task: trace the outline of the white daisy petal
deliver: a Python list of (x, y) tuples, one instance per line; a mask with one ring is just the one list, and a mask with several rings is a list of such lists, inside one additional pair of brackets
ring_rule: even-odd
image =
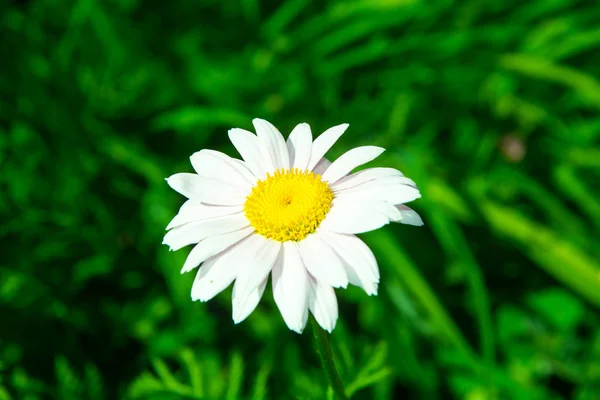
[(251, 226), (235, 231), (220, 235), (211, 236), (201, 241), (192, 249), (187, 258), (181, 271), (182, 274), (190, 271), (209, 258), (223, 251), (224, 251), (249, 235), (255, 230)]
[(236, 277), (240, 264), (234, 262), (233, 256), (236, 249), (235, 247), (229, 251), (210, 258), (203, 263), (196, 276), (193, 284), (191, 294), (192, 300), (198, 300), (204, 302), (211, 299), (230, 285)]
[(197, 199), (201, 196), (202, 190), (202, 181), (200, 177), (196, 174), (190, 173), (178, 173), (173, 175), (165, 179), (170, 187), (179, 193), (190, 199)]
[(332, 184), (334, 183), (349, 173), (355, 168), (368, 162), (373, 160), (385, 151), (383, 148), (375, 146), (362, 146), (364, 147), (359, 147), (349, 150), (332, 163), (332, 164), (323, 174), (322, 179)]
[(307, 298), (308, 294), (308, 275), (299, 252), (294, 242), (289, 241), (283, 243), (282, 251), (272, 271), (273, 287), (273, 296), (285, 322), (290, 329), (301, 334), (307, 322), (308, 310)]
[(375, 180), (392, 177), (403, 177), (404, 175), (396, 169), (392, 168), (381, 168), (370, 168), (359, 171), (342, 178), (333, 184), (330, 188), (335, 192), (347, 189)]
[(187, 209), (198, 206), (200, 204), (204, 204), (200, 202), (200, 201), (192, 199), (189, 199), (185, 201), (180, 208), (178, 213), (182, 213), (186, 211)]
[(261, 257), (263, 248), (257, 239), (262, 237), (259, 235), (250, 235), (236, 244), (226, 251), (208, 259), (200, 268), (193, 285), (192, 290), (192, 296), (193, 300), (207, 301), (226, 288), (235, 279), (238, 287), (237, 294), (243, 298), (249, 296), (251, 292), (257, 288), (267, 275), (265, 275), (249, 290), (245, 290), (248, 286), (242, 287), (248, 278), (237, 281), (244, 271), (259, 269), (261, 262)]
[(224, 206), (210, 205), (199, 202), (198, 201), (188, 200), (181, 209), (179, 213), (173, 218), (166, 228), (168, 230), (185, 224), (191, 222), (218, 217), (229, 215), (241, 212), (243, 211), (243, 206)]
[(393, 205), (385, 201), (374, 199), (361, 199), (357, 201), (351, 196), (339, 196), (332, 201), (332, 207), (343, 208), (347, 215), (351, 215), (355, 212), (359, 212), (362, 210), (367, 210), (371, 212), (376, 212), (385, 216), (391, 221), (395, 221), (402, 218), (401, 212)]
[[(220, 152), (206, 149), (194, 153), (190, 158), (193, 168), (199, 175), (211, 178), (216, 176), (219, 180), (239, 187), (249, 193), (257, 179), (244, 164)], [(218, 170), (218, 174), (214, 173)]]
[(363, 289), (369, 295), (377, 294), (377, 290), (379, 281), (379, 272), (376, 260), (372, 252), (366, 244), (356, 236), (324, 231), (320, 231), (319, 234), (334, 250), (343, 261), (350, 283)]
[(337, 191), (335, 196), (340, 199), (351, 199), (358, 202), (363, 201), (368, 199), (385, 201), (391, 204), (398, 204), (410, 202), (421, 197), (419, 190), (415, 187), (397, 180), (406, 178), (400, 177), (393, 177), (367, 182), (349, 189)]
[[(350, 201), (342, 201), (342, 199), (335, 199), (329, 212), (319, 226), (319, 230), (326, 230), (340, 233), (353, 234), (362, 233), (377, 229), (389, 223), (391, 218), (398, 217), (398, 213), (394, 213), (388, 208), (384, 208), (385, 202), (370, 202), (371, 206), (363, 206), (360, 202)], [(388, 204), (389, 207), (394, 208), (392, 205)]]
[(244, 320), (254, 311), (263, 295), (268, 279), (264, 279), (262, 283), (254, 290), (247, 295), (243, 297), (239, 294), (240, 292), (238, 288), (237, 282), (234, 284), (232, 296), (232, 304), (233, 306), (232, 315), (234, 323), (237, 324)]
[(347, 287), (348, 279), (340, 259), (334, 251), (316, 234), (310, 234), (297, 244), (303, 261), (309, 273), (322, 282), (334, 287)]
[(256, 118), (252, 121), (257, 133), (257, 134), (263, 153), (265, 164), (271, 170), (266, 172), (274, 171), (281, 168), (286, 169), (290, 168), (289, 156), (287, 147), (284, 139), (281, 133), (272, 124), (265, 120)]
[(311, 156), (307, 169), (307, 170), (311, 171), (324, 156), (326, 153), (341, 136), (349, 126), (348, 124), (342, 124), (328, 129), (319, 136), (315, 140), (312, 145)]
[(326, 158), (322, 158), (312, 170), (313, 173), (317, 174), (322, 176), (323, 174), (329, 167), (332, 163), (327, 159)]
[(229, 130), (228, 134), (231, 142), (242, 157), (250, 171), (259, 179), (264, 179), (266, 175), (266, 170), (262, 161), (261, 147), (258, 140), (257, 136), (250, 132), (239, 128), (236, 128)]
[(307, 309), (305, 314), (304, 315), (302, 323), (302, 330), (297, 333), (302, 333), (302, 332), (306, 326), (308, 319), (309, 314), (308, 305), (308, 296), (310, 295), (308, 291), (307, 292)]
[(310, 293), (308, 302), (310, 311), (314, 316), (316, 320), (322, 328), (331, 333), (335, 326), (338, 318), (338, 308), (337, 299), (333, 288), (311, 277), (309, 279)]
[(393, 222), (397, 222), (410, 225), (417, 226), (423, 226), (424, 224), (420, 216), (415, 211), (408, 207), (402, 204), (394, 206), (399, 210), (401, 214), (401, 218), (393, 220)]
[(167, 183), (175, 190), (188, 198), (198, 200), (205, 203), (220, 205), (239, 205), (243, 204), (248, 193), (233, 185), (217, 180), (189, 173), (178, 173), (167, 178)]
[(264, 237), (258, 234), (254, 234), (244, 241), (243, 251), (238, 252), (238, 261), (242, 266), (236, 279), (236, 283), (240, 296), (244, 297), (257, 288), (260, 283), (268, 276), (274, 265), (280, 252), (281, 247), (281, 243)]
[(250, 226), (249, 222), (243, 213), (238, 213), (232, 215), (194, 222), (189, 223), (173, 229), (166, 233), (162, 243), (169, 245), (172, 250), (178, 250), (188, 245), (196, 243), (211, 236), (224, 234), (235, 231)]
[(297, 168), (301, 170), (306, 170), (311, 157), (312, 141), (312, 133), (309, 125), (305, 123), (301, 123), (296, 126), (289, 135), (287, 142), (287, 146), (290, 158), (290, 168)]
[[(379, 186), (388, 186), (402, 185), (407, 186), (418, 191), (418, 189), (414, 181), (404, 176), (390, 176), (370, 180), (355, 185), (351, 187), (345, 188), (339, 188), (345, 186), (345, 185), (336, 186), (335, 192), (338, 193), (344, 192), (349, 193)], [(343, 181), (347, 178), (342, 178)], [(354, 184), (355, 182), (351, 183)]]

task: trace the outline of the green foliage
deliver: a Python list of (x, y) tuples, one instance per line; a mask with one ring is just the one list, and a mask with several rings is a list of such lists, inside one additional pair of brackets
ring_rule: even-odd
[(239, 0), (231, 1), (48, 0), (0, 2), (0, 400), (77, 399), (332, 399), (308, 334), (297, 335), (286, 328), (268, 289), (257, 310), (239, 326), (231, 321), (230, 289), (206, 305), (189, 301), (193, 274), (179, 275), (187, 250), (172, 253), (160, 245), (165, 227), (184, 199), (166, 187), (164, 177), (191, 169), (187, 157), (199, 149), (212, 148), (236, 155), (225, 133), (232, 127), (250, 128), (252, 117), (266, 117), (287, 134), (298, 122), (310, 122), (314, 135), (335, 124), (349, 122), (351, 127), (329, 154), (331, 159), (360, 144), (376, 144), (388, 149), (373, 165), (397, 167), (418, 183), (424, 197), (412, 205), (425, 219), (425, 227), (389, 226), (363, 236), (377, 256), (382, 275), (378, 297), (368, 297), (358, 289), (338, 290), (340, 320), (330, 339), (346, 393), (357, 399), (595, 399), (600, 391), (600, 250), (597, 243), (600, 232), (600, 4), (588, 0), (478, 1), (361, 0), (324, 2)]

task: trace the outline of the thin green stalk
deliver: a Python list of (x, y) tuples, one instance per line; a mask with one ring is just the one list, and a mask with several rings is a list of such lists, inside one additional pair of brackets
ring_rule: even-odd
[(312, 326), (315, 340), (316, 348), (329, 384), (333, 390), (337, 399), (340, 400), (345, 400), (347, 399), (343, 385), (337, 373), (330, 346), (327, 332), (321, 328), (314, 318), (315, 317), (310, 316)]

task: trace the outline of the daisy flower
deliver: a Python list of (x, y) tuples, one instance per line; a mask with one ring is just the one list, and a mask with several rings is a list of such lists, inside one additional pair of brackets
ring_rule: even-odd
[(371, 168), (352, 173), (353, 169), (378, 157), (385, 149), (373, 146), (356, 147), (332, 162), (323, 157), (347, 128), (348, 124), (338, 125), (327, 130), (313, 141), (310, 127), (305, 122), (297, 125), (286, 140), (273, 125), (263, 119), (253, 119), (256, 134), (238, 128), (229, 130), (229, 138), (242, 157), (243, 161), (214, 150), (202, 150), (191, 155), (191, 163), (196, 173), (179, 173), (167, 178), (168, 185), (188, 199), (167, 227), (163, 243), (176, 250), (195, 243), (182, 268), (182, 274), (200, 266), (191, 290), (192, 300), (208, 301), (234, 282), (232, 299), (234, 323), (240, 323), (255, 309), (263, 294), (270, 273), (274, 299), (287, 326), (293, 331), (302, 333), (310, 311), (320, 326), (329, 332), (334, 329), (338, 316), (338, 306), (334, 288), (346, 288), (348, 284), (359, 286), (369, 295), (376, 295), (380, 276), (376, 260), (368, 246), (355, 235), (376, 229), (391, 222), (419, 225), (423, 224), (418, 214), (403, 204), (419, 198), (420, 194), (414, 182), (394, 168)]

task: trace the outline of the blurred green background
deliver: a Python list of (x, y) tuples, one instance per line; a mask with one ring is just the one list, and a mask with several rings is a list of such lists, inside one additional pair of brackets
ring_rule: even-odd
[(170, 252), (161, 243), (164, 229), (184, 199), (166, 185), (164, 177), (192, 169), (187, 157), (205, 147), (238, 156), (226, 137), (229, 127), (251, 128), (252, 117), (267, 118), (286, 134), (299, 122), (310, 122), (314, 134), (346, 121), (351, 127), (329, 154), (331, 159), (358, 145), (373, 144), (389, 149), (372, 164), (397, 167), (419, 184), (424, 198), (411, 204), (426, 220), (423, 228), (395, 225), (362, 236), (378, 257), (382, 278), (378, 297), (368, 297), (358, 289), (339, 290), (340, 318), (330, 340), (346, 390), (357, 399), (600, 399), (600, 178), (600, 2), (569, 0), (496, 1), (466, 0), (308, 1), (84, 0), (0, 1), (0, 399), (324, 399), (329, 395), (308, 328), (302, 336), (288, 331), (273, 301), (270, 286), (257, 310), (239, 326), (231, 322), (231, 289), (207, 304), (190, 302), (193, 274), (178, 274), (188, 251)]

